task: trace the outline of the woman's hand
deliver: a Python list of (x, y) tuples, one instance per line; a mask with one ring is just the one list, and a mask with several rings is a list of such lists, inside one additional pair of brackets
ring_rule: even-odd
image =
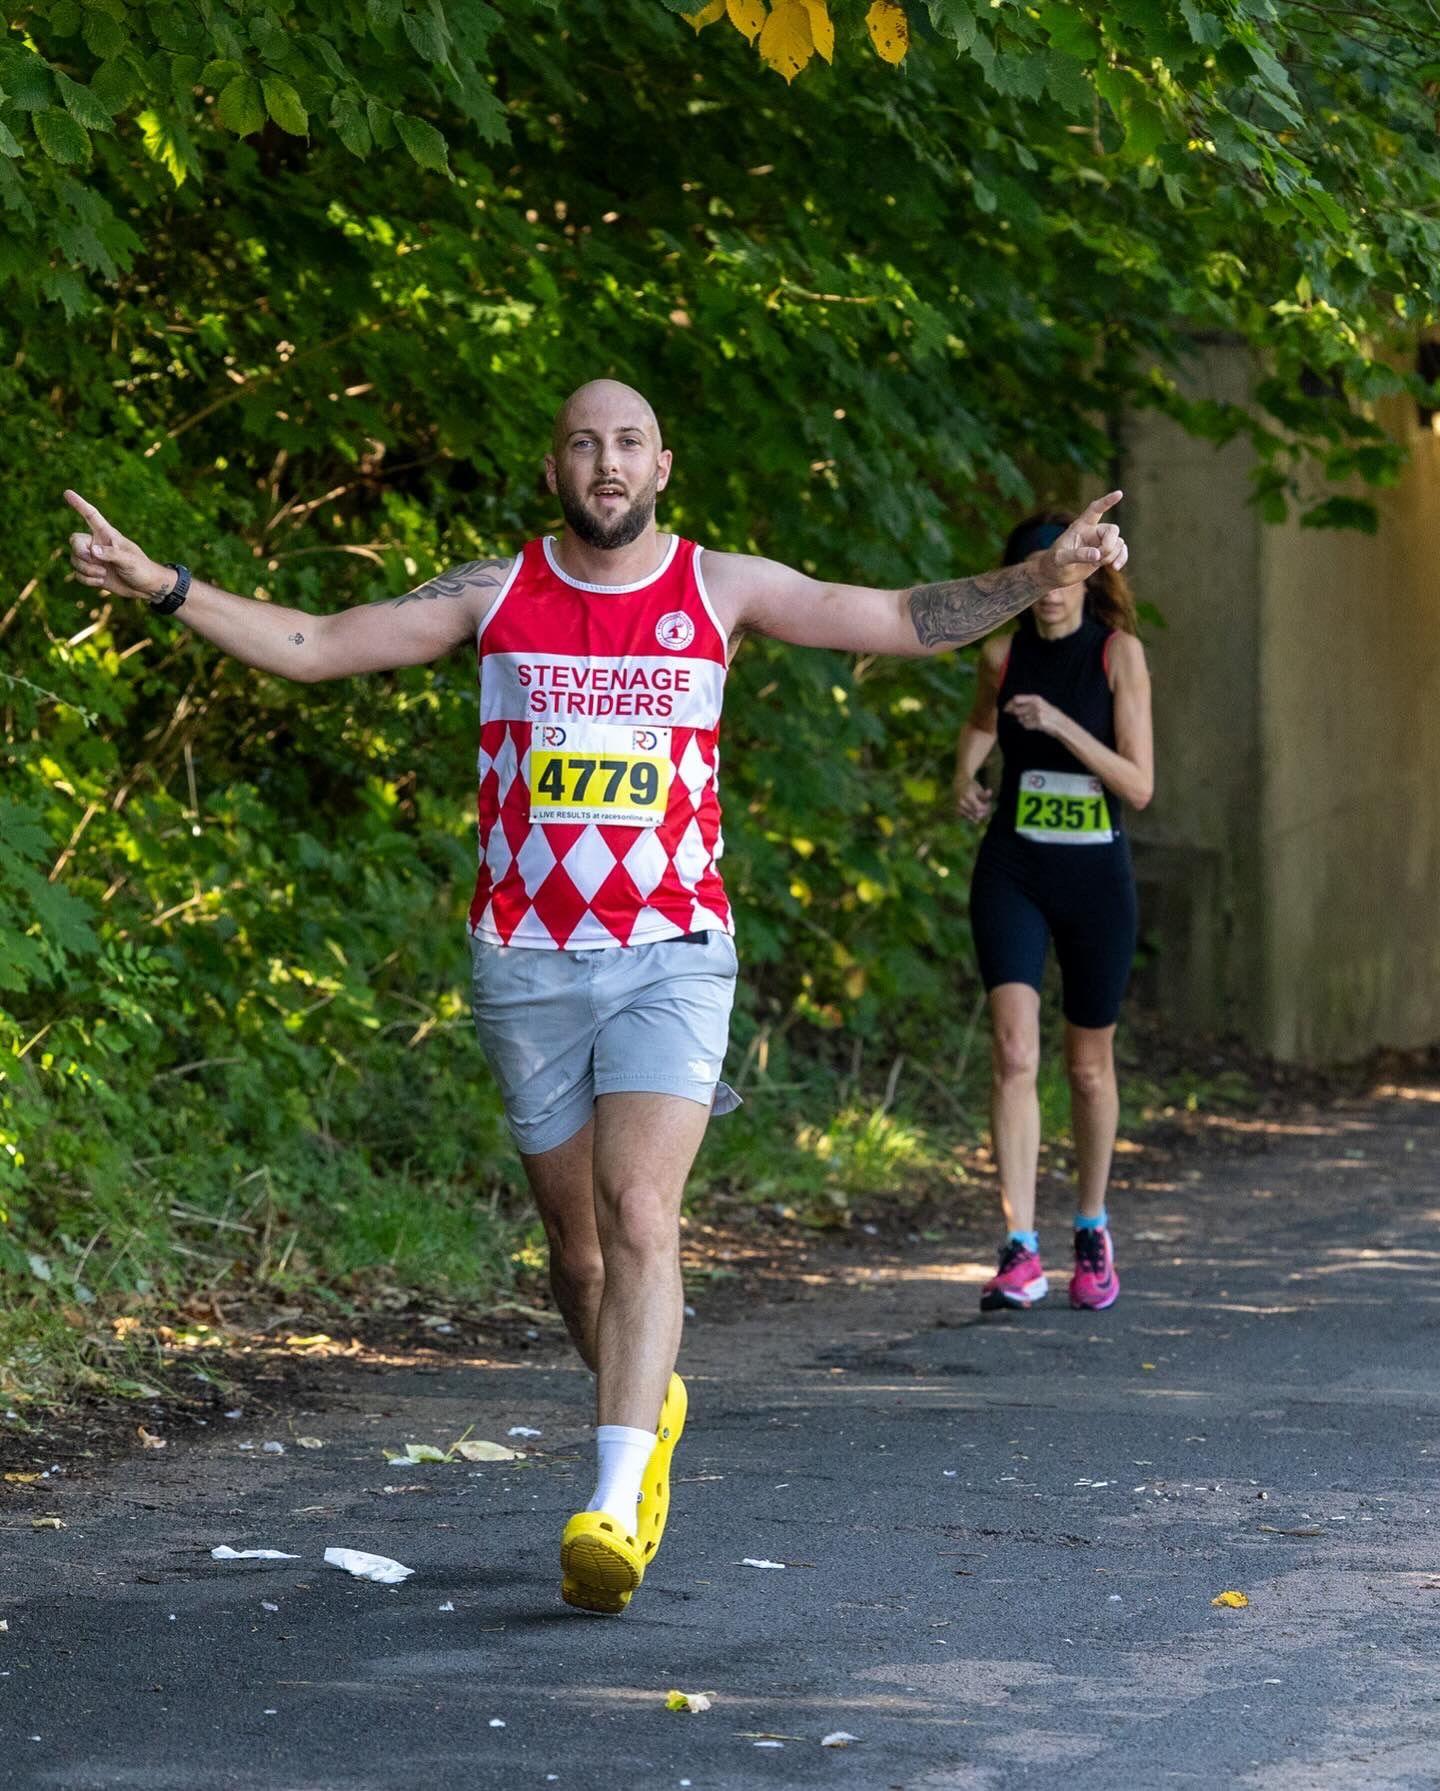
[(991, 792), (973, 778), (965, 782), (957, 778), (955, 788), (957, 813), (961, 818), (978, 824), (988, 821), (994, 800)]
[(1040, 697), (1033, 695), (1017, 695), (1005, 705), (1006, 711), (1028, 730), (1041, 732), (1054, 737), (1062, 736), (1068, 719), (1055, 705)]

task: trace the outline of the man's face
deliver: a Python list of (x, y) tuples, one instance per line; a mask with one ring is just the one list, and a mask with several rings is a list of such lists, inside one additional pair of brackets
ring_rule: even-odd
[(566, 419), (565, 433), (546, 462), (548, 487), (558, 495), (566, 523), (586, 545), (604, 550), (619, 549), (636, 540), (653, 521), (657, 494), (669, 480), (671, 453), (661, 448), (654, 417), (642, 413), (633, 401), (620, 397), (609, 403), (597, 402)]

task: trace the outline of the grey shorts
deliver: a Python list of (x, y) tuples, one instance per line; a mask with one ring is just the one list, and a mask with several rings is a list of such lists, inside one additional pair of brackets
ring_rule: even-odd
[(724, 1113), (739, 1105), (739, 1098), (720, 1080), (737, 971), (736, 947), (727, 933), (714, 930), (680, 939), (576, 951), (499, 946), (472, 937), (472, 1004), (478, 1038), (502, 1095), (507, 1122), (521, 1152), (535, 1155), (564, 1143), (588, 1123), (596, 1096), (627, 1091), (676, 1095)]

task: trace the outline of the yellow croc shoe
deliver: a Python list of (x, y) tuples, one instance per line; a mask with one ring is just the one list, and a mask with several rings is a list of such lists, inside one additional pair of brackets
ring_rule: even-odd
[(617, 1614), (623, 1610), (643, 1578), (646, 1561), (638, 1538), (624, 1532), (619, 1522), (604, 1511), (588, 1511), (575, 1514), (566, 1525), (561, 1544), (562, 1599), (572, 1607), (602, 1614)]
[(672, 1372), (659, 1417), (656, 1442), (646, 1466), (638, 1510), (637, 1527), (644, 1560), (647, 1567), (657, 1552), (665, 1530), (671, 1498), (671, 1467), (673, 1454), (683, 1432), (688, 1410), (688, 1394), (682, 1378)]

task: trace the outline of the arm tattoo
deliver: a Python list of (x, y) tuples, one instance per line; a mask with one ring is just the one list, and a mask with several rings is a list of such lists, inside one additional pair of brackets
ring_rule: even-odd
[(459, 565), (436, 577), (412, 591), (390, 601), (392, 607), (439, 598), (461, 598), (473, 589), (498, 589), (503, 583), (512, 561), (491, 559), (472, 561)]
[(1034, 603), (1041, 592), (1030, 569), (1024, 563), (968, 578), (935, 583), (913, 589), (909, 595), (910, 614), (920, 646), (928, 650), (963, 644), (978, 638)]

